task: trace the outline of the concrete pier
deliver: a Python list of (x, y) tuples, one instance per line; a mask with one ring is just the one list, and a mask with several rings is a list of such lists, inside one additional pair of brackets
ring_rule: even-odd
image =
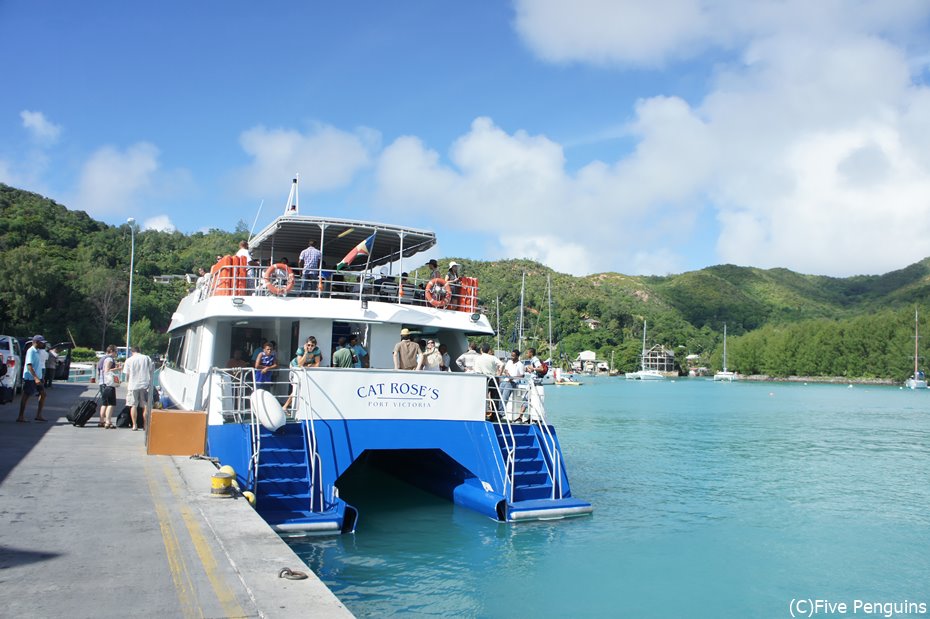
[[(98, 429), (96, 417), (83, 428), (72, 427), (64, 417), (80, 397), (93, 397), (97, 386), (57, 383), (49, 390), (44, 413), (48, 423), (34, 423), (37, 401), (31, 397), (25, 414), (30, 423), (16, 423), (20, 397), (0, 409), (0, 615), (14, 617), (305, 617), (343, 618), (353, 616), (243, 499), (211, 497), (211, 475), (217, 470), (210, 462), (183, 457), (147, 456), (142, 431)], [(290, 580), (278, 577), (282, 567), (308, 574), (307, 580)], [(125, 401), (120, 393), (118, 410)]]

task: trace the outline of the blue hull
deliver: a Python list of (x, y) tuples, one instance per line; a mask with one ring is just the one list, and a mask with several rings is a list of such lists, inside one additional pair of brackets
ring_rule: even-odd
[(588, 514), (592, 509), (589, 503), (572, 498), (555, 430), (548, 426), (549, 444), (539, 425), (508, 426), (486, 422), (422, 420), (315, 420), (317, 467), (311, 467), (305, 423), (291, 422), (273, 434), (262, 428), (257, 484), (248, 468), (252, 453), (249, 425), (229, 424), (208, 427), (208, 452), (236, 469), (240, 485), (256, 492), (258, 512), (281, 533), (333, 533), (354, 531), (356, 512), (338, 496), (338, 479), (356, 462), (364, 461), (457, 504), (500, 521), (558, 518)]

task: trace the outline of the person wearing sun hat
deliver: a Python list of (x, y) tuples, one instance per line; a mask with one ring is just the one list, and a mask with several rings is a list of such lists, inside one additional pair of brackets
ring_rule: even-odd
[(40, 422), (47, 421), (42, 415), (46, 394), (44, 383), (45, 362), (41, 354), (46, 345), (46, 341), (42, 335), (35, 335), (32, 339), (33, 344), (27, 351), (23, 366), (23, 383), (19, 414), (16, 421), (21, 423), (26, 422), (25, 416), (25, 408), (30, 397), (35, 393), (38, 398), (38, 406), (35, 421)]
[(399, 370), (415, 370), (417, 366), (417, 357), (420, 353), (419, 345), (411, 339), (410, 331), (406, 328), (402, 328), (400, 332), (401, 341), (396, 344), (393, 353), (394, 369)]

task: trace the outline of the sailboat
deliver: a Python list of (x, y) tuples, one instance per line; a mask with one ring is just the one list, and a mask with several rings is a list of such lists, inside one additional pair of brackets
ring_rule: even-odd
[(737, 379), (738, 375), (734, 372), (727, 370), (727, 330), (726, 323), (724, 323), (724, 338), (723, 361), (723, 369), (715, 373), (713, 380), (716, 381), (731, 382)]
[(918, 369), (918, 343), (919, 339), (918, 324), (918, 312), (915, 308), (915, 330), (914, 363), (914, 374), (905, 381), (905, 386), (911, 389), (928, 389), (928, 384), (924, 372)]
[(624, 377), (629, 380), (664, 380), (665, 376), (657, 370), (653, 369), (647, 369), (645, 364), (647, 351), (646, 346), (646, 336), (647, 324), (644, 319), (643, 334), (643, 339), (641, 359), (641, 369), (634, 372), (627, 372)]

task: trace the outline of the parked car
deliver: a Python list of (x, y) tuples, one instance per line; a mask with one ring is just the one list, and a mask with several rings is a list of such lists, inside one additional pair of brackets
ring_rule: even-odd
[(22, 351), (19, 340), (12, 336), (0, 335), (0, 355), (7, 366), (7, 375), (2, 380), (4, 385), (13, 388), (15, 393), (20, 393), (22, 386)]

